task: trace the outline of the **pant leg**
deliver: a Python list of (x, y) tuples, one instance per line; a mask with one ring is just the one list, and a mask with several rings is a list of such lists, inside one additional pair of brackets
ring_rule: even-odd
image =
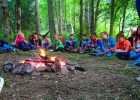
[(117, 55), (120, 59), (125, 60), (129, 58), (129, 53), (125, 52), (119, 52), (121, 53), (117, 53)]
[(73, 42), (72, 46), (74, 49), (78, 46), (76, 46), (76, 42)]
[(138, 53), (137, 53), (133, 50), (131, 50), (130, 53), (130, 57), (128, 58), (137, 58), (138, 57)]
[(6, 44), (4, 44), (4, 48), (10, 49), (10, 50), (14, 51), (15, 49), (15, 48)]

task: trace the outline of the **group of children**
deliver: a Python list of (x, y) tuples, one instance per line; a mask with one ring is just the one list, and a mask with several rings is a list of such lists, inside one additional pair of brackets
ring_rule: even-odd
[(43, 39), (41, 42), (41, 40), (37, 34), (35, 33), (29, 36), (29, 41), (28, 43), (24, 37), (24, 34), (20, 32), (14, 42), (15, 46), (16, 47), (12, 47), (8, 45), (8, 43), (2, 40), (0, 40), (0, 47), (4, 49), (8, 49), (7, 48), (13, 51), (17, 50), (18, 49), (25, 51), (31, 50), (39, 48), (52, 49), (55, 51), (62, 51), (62, 52), (66, 51), (70, 52), (72, 51), (82, 53), (88, 53), (92, 55), (99, 56), (104, 55), (109, 57), (112, 56), (117, 56), (121, 58), (122, 59), (129, 59), (127, 58), (135, 59), (139, 58), (140, 54), (140, 26), (138, 26), (137, 30), (131, 32), (131, 37), (128, 39), (127, 40), (122, 32), (119, 32), (116, 36), (116, 40), (113, 38), (108, 36), (107, 32), (105, 32), (105, 31), (100, 34), (102, 38), (102, 40), (99, 39), (96, 33), (92, 33), (89, 40), (85, 34), (82, 35), (82, 40), (80, 41), (79, 49), (77, 43), (78, 43), (78, 40), (74, 38), (74, 34), (70, 34), (69, 39), (65, 40), (62, 35), (62, 34), (53, 36), (55, 41), (54, 44), (52, 44), (50, 39), (45, 35), (44, 34)]

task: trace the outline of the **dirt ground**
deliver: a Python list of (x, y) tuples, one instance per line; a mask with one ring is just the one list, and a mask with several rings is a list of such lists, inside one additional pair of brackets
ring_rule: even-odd
[(86, 54), (70, 53), (64, 52), (66, 53), (56, 52), (47, 52), (47, 54), (52, 55), (58, 56), (58, 57), (72, 60), (77, 61), (79, 65), (84, 67), (86, 70), (86, 72), (83, 72), (75, 70), (74, 72), (70, 72), (66, 75), (61, 75), (57, 73), (44, 72), (40, 73), (40, 72), (32, 74), (22, 76), (20, 75), (13, 75), (10, 73), (4, 73), (2, 65), (7, 61), (11, 61), (15, 63), (16, 63), (20, 60), (18, 59), (27, 58), (34, 58), (35, 56), (33, 52), (24, 52), (19, 51), (19, 53), (1, 53), (0, 56), (0, 66), (1, 64), (0, 71), (0, 76), (4, 78), (5, 80), (5, 84), (2, 91), (0, 95), (1, 96), (0, 100), (140, 100), (140, 82), (136, 81), (136, 77), (140, 74), (140, 68), (138, 67), (132, 67), (126, 66), (134, 61), (130, 60), (126, 61), (122, 60), (118, 60), (117, 58), (113, 57), (109, 58), (105, 57), (97, 57)]

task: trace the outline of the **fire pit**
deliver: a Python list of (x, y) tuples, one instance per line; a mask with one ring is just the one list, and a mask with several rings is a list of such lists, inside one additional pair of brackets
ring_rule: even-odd
[(84, 68), (79, 66), (76, 62), (68, 60), (58, 58), (58, 57), (53, 56), (49, 56), (47, 55), (45, 50), (44, 49), (40, 49), (40, 53), (39, 54), (35, 53), (35, 54), (37, 58), (33, 59), (27, 58), (19, 60), (20, 61), (16, 64), (12, 63), (8, 63), (3, 65), (4, 72), (12, 72), (12, 74), (22, 74), (20, 75), (31, 73), (35, 71), (38, 72), (46, 71), (51, 72), (61, 72), (61, 74), (66, 74), (70, 71), (74, 71), (75, 69), (81, 71), (87, 71)]

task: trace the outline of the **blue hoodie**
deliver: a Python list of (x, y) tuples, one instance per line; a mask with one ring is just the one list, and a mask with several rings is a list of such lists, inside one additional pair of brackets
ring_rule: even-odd
[(108, 39), (103, 39), (102, 44), (102, 50), (105, 51), (108, 47), (108, 49), (113, 48), (115, 48), (116, 44), (116, 42), (114, 38), (110, 37), (106, 38)]
[(102, 47), (102, 43), (100, 39), (94, 40), (90, 39), (88, 42), (88, 44), (92, 44), (93, 42), (94, 46), (93, 48)]

